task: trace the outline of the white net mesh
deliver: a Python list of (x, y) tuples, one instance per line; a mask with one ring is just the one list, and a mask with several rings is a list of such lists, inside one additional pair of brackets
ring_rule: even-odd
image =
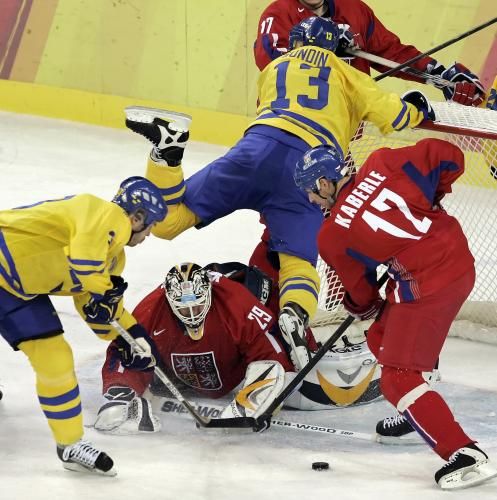
[[(382, 147), (393, 148), (407, 146), (427, 137), (435, 137), (447, 140), (459, 146), (465, 152), (466, 166), (465, 173), (454, 186), (454, 192), (443, 200), (443, 204), (447, 211), (457, 217), (463, 227), (476, 261), (477, 281), (468, 301), (461, 311), (460, 318), (492, 327), (497, 327), (497, 259), (494, 255), (496, 248), (495, 240), (497, 233), (497, 141), (483, 138), (478, 135), (480, 130), (497, 133), (497, 113), (489, 110), (471, 108), (443, 103), (434, 103), (434, 107), (439, 118), (447, 124), (471, 130), (471, 136), (464, 132), (450, 134), (424, 130), (410, 130), (384, 136), (372, 125), (367, 122), (362, 133), (358, 133), (350, 145), (349, 163), (359, 169), (372, 151)], [(317, 267), (322, 281), (318, 305), (319, 310), (312, 322), (313, 326), (323, 326), (341, 321), (346, 315), (341, 305), (343, 291), (340, 281), (334, 272), (320, 259)]]

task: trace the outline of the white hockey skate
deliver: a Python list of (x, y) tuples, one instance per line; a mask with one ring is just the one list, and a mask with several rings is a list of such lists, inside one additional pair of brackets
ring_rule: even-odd
[(189, 138), (189, 129), (192, 118), (188, 115), (170, 111), (137, 106), (133, 106), (125, 108), (126, 122), (126, 126), (131, 130), (147, 138), (154, 146), (151, 156), (154, 161), (163, 161), (169, 166), (176, 166), (180, 165), (185, 147)]
[(109, 476), (114, 476), (118, 473), (114, 467), (113, 460), (104, 452), (97, 449), (88, 441), (82, 439), (72, 445), (64, 446), (57, 446), (57, 455), (63, 463), (65, 469), (77, 472), (85, 472), (96, 473)]
[(458, 450), (451, 456), (449, 460), (435, 475), (435, 480), (442, 489), (451, 490), (466, 488), (477, 485), (496, 476), (497, 476), (497, 470), (490, 462), (487, 455), (473, 443)]

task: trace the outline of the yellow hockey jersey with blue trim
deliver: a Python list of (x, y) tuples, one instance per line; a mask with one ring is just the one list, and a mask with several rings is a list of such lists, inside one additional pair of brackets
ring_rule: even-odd
[(370, 77), (347, 64), (330, 51), (317, 47), (304, 46), (291, 51), (279, 57), (270, 63), (261, 74), (258, 81), (258, 89), (259, 103), (256, 121), (252, 122), (249, 127), (259, 124), (269, 125), (289, 132), (299, 137), (313, 147), (322, 144), (334, 144), (345, 156), (350, 142), (362, 120), (373, 122), (384, 133), (418, 125), (425, 118), (414, 106), (403, 101), (398, 95), (382, 91)]
[[(131, 237), (131, 224), (125, 212), (116, 204), (88, 194), (82, 194), (58, 200), (43, 201), (30, 206), (0, 211), (0, 286), (10, 293), (26, 300), (38, 294), (73, 295), (79, 313), (91, 295), (102, 295), (113, 286), (109, 275), (121, 275), (125, 262), (124, 247)], [(126, 313), (125, 328), (136, 322), (121, 308), (121, 313)]]

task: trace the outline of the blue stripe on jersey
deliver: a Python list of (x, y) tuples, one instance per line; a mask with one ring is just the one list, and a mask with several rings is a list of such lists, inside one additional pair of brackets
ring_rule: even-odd
[(53, 397), (47, 397), (37, 396), (41, 404), (54, 406), (64, 404), (74, 399), (79, 396), (79, 388), (77, 384), (73, 389), (61, 395)]
[(382, 262), (378, 261), (351, 248), (346, 248), (346, 254), (365, 265), (365, 271), (364, 275), (366, 279), (371, 286), (377, 286), (377, 274), (376, 270), (378, 266), (382, 264)]
[(174, 198), (166, 200), (164, 200), (167, 206), (168, 205), (172, 205), (176, 204), (181, 203), (184, 198), (184, 194), (181, 195), (181, 196)]
[(402, 128), (397, 128), (399, 124), (404, 118), (404, 116), (407, 110), (408, 109), (407, 104), (405, 101), (401, 100), (403, 106), (401, 110), (396, 118), (392, 123), (392, 127), (396, 130), (400, 130), (406, 126), (400, 127)]
[(440, 175), (442, 171), (456, 171), (460, 168), (456, 163), (449, 161), (441, 161), (439, 165), (429, 172), (428, 174), (424, 175), (421, 172), (413, 163), (408, 161), (401, 168), (406, 174), (418, 187), (424, 195), (430, 204), (433, 204), (436, 192), (440, 179)]
[(12, 210), (18, 210), (30, 208), (40, 205), (44, 203), (56, 202), (61, 201), (68, 200), (76, 196), (77, 195), (69, 195), (62, 198), (56, 199), (52, 199), (40, 201), (33, 204), (24, 206), (16, 207)]
[(101, 261), (92, 260), (80, 259), (73, 259), (69, 257), (68, 258), (69, 262), (70, 262), (75, 265), (82, 266), (99, 266), (103, 264), (105, 262)]
[(10, 253), (3, 234), (0, 229), (0, 251), (3, 255), (6, 261), (9, 268), (7, 271), (0, 263), (0, 273), (11, 288), (24, 297), (28, 298), (37, 296), (34, 294), (27, 294), (25, 293), (18, 273), (12, 256)]
[(411, 279), (402, 279), (402, 273), (405, 269), (400, 270), (396, 270), (393, 265), (389, 265), (388, 271), (393, 278), (398, 284), (399, 288), (399, 297), (402, 302), (409, 302), (417, 299), (412, 289), (412, 285), (413, 283)]
[(164, 188), (160, 189), (161, 194), (162, 196), (166, 196), (174, 194), (178, 192), (185, 186), (185, 183), (184, 178), (180, 183), (172, 187), (168, 188)]
[(73, 270), (75, 274), (81, 275), (100, 274), (104, 272), (106, 270), (103, 268), (99, 270), (88, 270), (84, 271), (71, 268), (72, 272)]
[[(315, 130), (315, 131), (328, 139), (340, 153), (343, 158), (343, 153), (342, 149), (335, 138), (333, 134), (327, 129), (318, 123), (310, 119), (296, 113), (289, 111), (279, 109), (277, 110), (272, 110), (272, 113), (265, 114), (257, 118), (257, 120), (261, 120), (269, 118), (282, 117), (287, 116), (293, 120), (300, 123), (306, 127), (309, 127)], [(313, 134), (322, 144), (326, 144), (322, 137)]]
[(81, 404), (79, 403), (78, 405), (73, 408), (63, 411), (58, 412), (46, 411), (44, 409), (44, 414), (48, 419), (61, 420), (72, 418), (78, 416), (81, 412)]
[(368, 26), (366, 34), (366, 41), (368, 41), (370, 37), (371, 37), (373, 33), (375, 28), (375, 23), (373, 18)]
[(315, 289), (315, 288), (307, 284), (303, 283), (298, 283), (300, 284), (285, 285), (280, 291), (280, 297), (282, 296), (290, 290), (301, 290), (306, 291), (310, 293), (318, 300), (318, 294)]
[(275, 48), (273, 48), (271, 40), (268, 34), (264, 34), (262, 38), (262, 42), (263, 48), (266, 53), (269, 57), (272, 60), (276, 59), (282, 53)]

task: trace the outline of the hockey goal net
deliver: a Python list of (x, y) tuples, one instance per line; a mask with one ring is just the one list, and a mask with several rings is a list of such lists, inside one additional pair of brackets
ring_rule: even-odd
[[(427, 129), (409, 130), (384, 136), (371, 123), (366, 123), (351, 142), (349, 155), (356, 168), (360, 168), (371, 152), (382, 147), (396, 148), (410, 145), (426, 137), (436, 137), (454, 143), (464, 151), (466, 164), (465, 173), (454, 186), (453, 193), (444, 199), (443, 204), (447, 211), (457, 217), (464, 230), (475, 258), (477, 277), (475, 287), (451, 329), (451, 335), (497, 344), (497, 112), (484, 109), (476, 109), (449, 103), (432, 103), (438, 120)], [(312, 323), (313, 327), (328, 326), (342, 321), (346, 316), (341, 303), (344, 289), (334, 271), (320, 259), (317, 266), (321, 279), (321, 289), (317, 313)], [(478, 328), (471, 327), (476, 323)]]

